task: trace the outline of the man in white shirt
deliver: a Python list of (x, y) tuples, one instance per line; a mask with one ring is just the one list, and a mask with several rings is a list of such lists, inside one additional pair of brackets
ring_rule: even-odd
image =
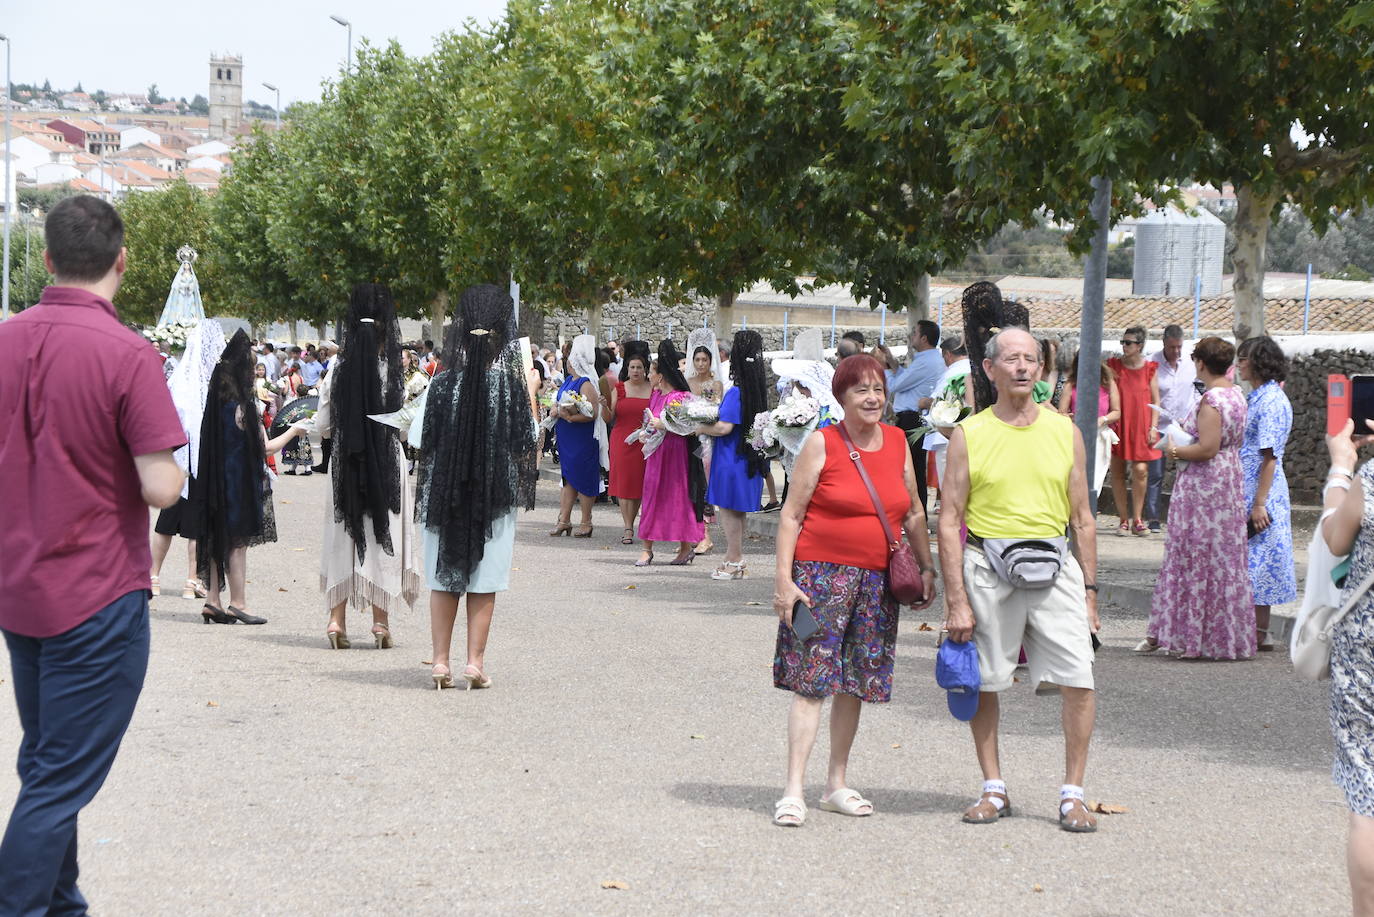
[[(1156, 376), (1158, 383), (1162, 408), (1168, 420), (1162, 417), (1159, 424), (1161, 436), (1165, 435), (1171, 423), (1183, 423), (1200, 397), (1193, 385), (1196, 378), (1196, 371), (1192, 359), (1182, 359), (1183, 331), (1178, 324), (1170, 324), (1163, 331), (1163, 348), (1148, 358), (1159, 365)], [(1161, 457), (1148, 463), (1147, 492), (1145, 504), (1145, 515), (1150, 530), (1157, 533), (1160, 529), (1158, 503), (1164, 470), (1165, 457), (1161, 453)]]
[(273, 344), (265, 341), (262, 345), (262, 352), (257, 359), (257, 363), (264, 366), (268, 381), (276, 382), (281, 373), (281, 363), (275, 354)]

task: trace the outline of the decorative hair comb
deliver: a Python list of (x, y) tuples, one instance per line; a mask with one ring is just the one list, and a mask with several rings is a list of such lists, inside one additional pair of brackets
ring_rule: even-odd
[(489, 329), (475, 328), (470, 330), (470, 334), (479, 336), (483, 336), (487, 335), (491, 333)]

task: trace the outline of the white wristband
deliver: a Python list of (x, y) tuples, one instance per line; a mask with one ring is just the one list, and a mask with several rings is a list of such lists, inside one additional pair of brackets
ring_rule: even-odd
[(1335, 474), (1345, 475), (1345, 477), (1353, 479), (1354, 475), (1354, 470), (1341, 467), (1337, 467), (1333, 465), (1328, 472), (1328, 476)]
[(1323, 501), (1325, 501), (1328, 491), (1332, 489), (1336, 489), (1346, 491), (1350, 489), (1350, 482), (1336, 479), (1332, 479), (1327, 482), (1322, 492)]

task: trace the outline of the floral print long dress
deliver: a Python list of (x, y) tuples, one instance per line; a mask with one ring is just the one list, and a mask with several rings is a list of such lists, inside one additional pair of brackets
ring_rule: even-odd
[[(1374, 818), (1374, 590), (1370, 590), (1333, 630), (1331, 654), (1330, 719), (1335, 747), (1333, 778), (1346, 795), (1347, 805), (1353, 813)], [(1374, 569), (1374, 462), (1367, 462), (1358, 474), (1364, 498), (1361, 530), (1350, 554), (1351, 567), (1345, 583), (1343, 601)]]
[(1292, 429), (1293, 415), (1291, 403), (1277, 382), (1271, 381), (1257, 388), (1249, 394), (1244, 442), (1240, 453), (1244, 480), (1244, 502), (1248, 514), (1257, 490), (1262, 460), (1261, 449), (1272, 449), (1276, 457), (1274, 477), (1264, 503), (1272, 524), (1248, 540), (1248, 564), (1254, 601), (1261, 605), (1281, 604), (1297, 600), (1297, 590), (1291, 515), (1291, 500), (1284, 470), (1284, 451)]
[(1154, 592), (1148, 634), (1171, 653), (1191, 658), (1239, 659), (1252, 657), (1256, 650), (1256, 622), (1247, 567), (1246, 522), (1249, 507), (1244, 503), (1239, 452), (1246, 424), (1246, 399), (1236, 387), (1210, 388), (1182, 425), (1189, 434), (1198, 435), (1197, 414), (1203, 403), (1211, 405), (1221, 416), (1221, 448), (1213, 458), (1204, 462), (1181, 462), (1169, 508), (1165, 555)]

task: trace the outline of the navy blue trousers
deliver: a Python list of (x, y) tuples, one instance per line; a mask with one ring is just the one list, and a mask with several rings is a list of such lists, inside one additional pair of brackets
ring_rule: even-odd
[(0, 917), (36, 917), (40, 915), (85, 915), (88, 905), (77, 887), (77, 820), (79, 811), (93, 799), (107, 777), (134, 711), (143, 684), (149, 656), (148, 593), (140, 590), (123, 596), (74, 629), (51, 638), (32, 638), (4, 632), (10, 655), (15, 694), (23, 733), (17, 761), (21, 787), (0, 846)]

